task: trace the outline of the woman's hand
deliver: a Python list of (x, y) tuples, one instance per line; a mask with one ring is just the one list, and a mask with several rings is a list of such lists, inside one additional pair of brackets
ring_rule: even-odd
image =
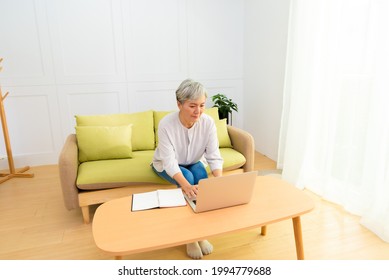
[(181, 186), (182, 189), (186, 195), (190, 198), (195, 198), (197, 196), (198, 190), (198, 186), (196, 185), (192, 185), (188, 184), (190, 185)]
[(174, 174), (173, 178), (179, 185), (184, 193), (190, 198), (195, 198), (197, 195), (198, 190), (198, 186), (196, 185), (191, 185), (186, 179), (181, 172)]
[(216, 169), (212, 171), (212, 173), (214, 177), (218, 177), (222, 176), (222, 170), (220, 169)]

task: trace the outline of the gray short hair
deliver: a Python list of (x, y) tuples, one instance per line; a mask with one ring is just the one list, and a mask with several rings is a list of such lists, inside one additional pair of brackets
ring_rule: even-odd
[(196, 100), (204, 96), (207, 98), (207, 92), (203, 85), (202, 84), (191, 79), (185, 79), (180, 85), (176, 91), (176, 100), (183, 104), (185, 101), (190, 100)]

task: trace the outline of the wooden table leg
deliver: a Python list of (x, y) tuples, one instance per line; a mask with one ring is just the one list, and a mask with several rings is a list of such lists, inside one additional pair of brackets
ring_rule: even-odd
[(264, 236), (266, 235), (267, 231), (267, 227), (266, 226), (262, 226), (261, 229), (261, 235)]
[(293, 220), (293, 224), (295, 240), (297, 256), (298, 261), (299, 260), (304, 260), (304, 253), (302, 236), (301, 223), (300, 216), (299, 216), (292, 219)]

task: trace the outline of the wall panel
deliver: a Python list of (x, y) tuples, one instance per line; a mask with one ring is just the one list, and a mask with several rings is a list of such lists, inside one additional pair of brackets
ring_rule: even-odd
[(203, 0), (188, 1), (188, 8), (191, 12), (188, 16), (188, 32), (189, 74), (198, 79), (241, 79), (243, 75), (242, 71), (243, 65), (243, 37), (244, 29), (242, 21), (244, 13), (242, 1), (232, 0), (215, 0), (211, 1)]
[(163, 82), (153, 83), (145, 83), (129, 84), (129, 95), (128, 99), (129, 105), (129, 111), (134, 112), (149, 110), (155, 110), (164, 111), (177, 110), (176, 100), (175, 96), (175, 92), (177, 88), (181, 81), (174, 82), (169, 82), (161, 83)]
[(50, 34), (53, 44), (54, 63), (57, 80), (59, 84), (123, 82), (125, 77), (124, 66), (124, 57), (122, 40), (121, 9), (120, 0), (83, 0), (83, 1), (71, 0), (65, 1), (59, 0), (48, 1), (50, 28)]
[(0, 75), (0, 80), (3, 85), (13, 86), (14, 85), (36, 85), (53, 84), (53, 65), (52, 67), (50, 44), (48, 34), (48, 29), (44, 4), (41, 0), (21, 0), (17, 1), (9, 0), (2, 0), (0, 3), (0, 10), (1, 14), (0, 19), (0, 57), (4, 58), (3, 65), (3, 70)]
[(184, 79), (187, 74), (186, 19), (185, 1), (175, 0), (167, 0), (163, 1), (155, 0), (133, 0), (123, 2), (123, 20), (124, 26), (127, 75), (128, 81), (162, 81), (169, 80)]
[(127, 94), (126, 96), (127, 89), (125, 84), (92, 84), (88, 85), (80, 85), (60, 86), (58, 89), (59, 98), (61, 106), (61, 117), (64, 122), (63, 125), (63, 138), (65, 139), (68, 134), (76, 132), (74, 129), (75, 125), (75, 115), (86, 115), (107, 114), (111, 114), (124, 112), (128, 112), (127, 101)]
[[(35, 87), (3, 87), (3, 95), (7, 90), (9, 94), (4, 100), (4, 104), (9, 134), (13, 155), (15, 160), (15, 164), (36, 164), (36, 162), (43, 164), (52, 163), (56, 161), (61, 146), (60, 127), (60, 121), (58, 111), (56, 110), (57, 100), (55, 93), (55, 88), (52, 86), (37, 86)], [(0, 155), (5, 156), (6, 152), (3, 135), (0, 140)], [(8, 169), (6, 161), (2, 161), (0, 166), (4, 167), (4, 163)]]

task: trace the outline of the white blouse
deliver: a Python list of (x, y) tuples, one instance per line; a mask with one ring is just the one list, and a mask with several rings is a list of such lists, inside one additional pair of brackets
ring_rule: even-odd
[(189, 165), (201, 161), (206, 167), (208, 163), (211, 170), (222, 169), (223, 164), (223, 160), (220, 154), (216, 127), (213, 119), (206, 114), (202, 114), (197, 122), (189, 129), (183, 126), (179, 118), (179, 112), (173, 112), (164, 117), (159, 123), (158, 132), (158, 145), (155, 151), (152, 164), (157, 171), (161, 172), (165, 170), (169, 176), (173, 177), (176, 174), (180, 172), (179, 165)]

